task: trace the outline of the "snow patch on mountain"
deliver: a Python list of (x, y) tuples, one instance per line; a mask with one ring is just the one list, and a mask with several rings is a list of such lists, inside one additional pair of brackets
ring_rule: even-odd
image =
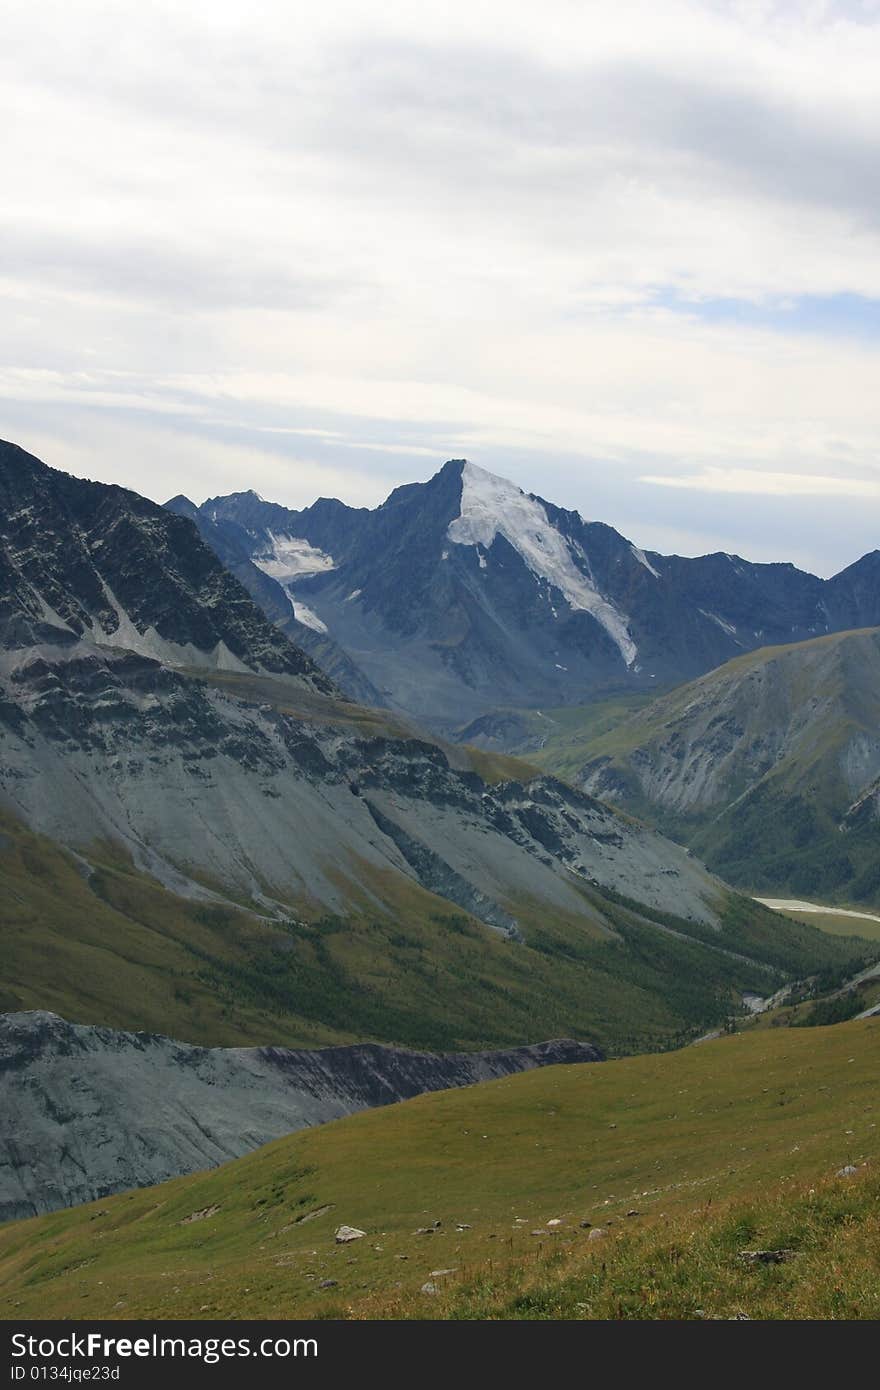
[(713, 622), (729, 635), (736, 638), (737, 634), (737, 628), (733, 625), (716, 614), (701, 608), (697, 610), (705, 617)]
[(651, 564), (646, 555), (642, 550), (633, 544), (629, 547), (635, 559), (657, 579), (661, 578), (659, 571)]
[[(447, 536), (454, 544), (490, 547), (499, 532), (515, 548), (534, 575), (546, 581), (562, 592), (572, 610), (588, 612), (598, 621), (618, 647), (627, 666), (633, 665), (638, 651), (628, 629), (628, 619), (598, 591), (576, 562), (573, 547), (550, 522), (543, 506), (512, 483), (467, 462), (462, 467), (462, 492), (460, 516), (449, 525)], [(577, 547), (580, 558), (587, 563), (584, 553)]]
[(28, 584), (39, 608), (41, 618), (49, 626), (58, 628), (61, 633), (72, 634), (73, 630), (70, 626), (61, 616), (47, 601), (42, 593), (32, 584)]
[(262, 554), (254, 556), (253, 563), (270, 577), (281, 583), (331, 570), (336, 567), (334, 559), (302, 538), (268, 532), (268, 543)]
[(142, 633), (106, 582), (102, 580), (102, 586), (108, 602), (117, 615), (118, 625), (114, 631), (108, 632), (94, 619), (88, 634), (89, 641), (96, 647), (128, 650), (173, 667), (207, 666), (213, 669), (245, 673), (250, 668), (236, 656), (222, 639), (209, 651), (202, 651), (191, 643), (181, 644), (162, 637), (154, 626), (147, 627)]
[(328, 629), (325, 623), (309, 608), (291, 596), (291, 601), (296, 619), (301, 623), (319, 633), (326, 634)]

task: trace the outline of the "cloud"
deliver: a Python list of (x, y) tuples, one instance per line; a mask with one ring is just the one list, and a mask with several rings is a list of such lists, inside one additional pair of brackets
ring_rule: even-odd
[(880, 498), (880, 479), (809, 474), (758, 472), (745, 469), (708, 467), (698, 474), (678, 476), (641, 475), (639, 481), (650, 485), (704, 492), (781, 497), (793, 496), (846, 498), (851, 497)]
[[(160, 425), (147, 420), (105, 415), (97, 421), (87, 416), (49, 414), (40, 421), (32, 418), (25, 437), (29, 449), (54, 467), (97, 481), (122, 484), (161, 502), (183, 491), (199, 504), (208, 497), (250, 487), (271, 499), (282, 499), (295, 508), (308, 505), (318, 496), (337, 496), (353, 505), (375, 506), (390, 491), (387, 481), (341, 466), (296, 447), (284, 451), (214, 435), (207, 449), (205, 435), (193, 432), (186, 421)], [(395, 477), (392, 486), (405, 479)]]
[[(868, 2), (693, 0), (546, 0), (539, 10), (522, 0), (390, 0), (370, 12), (357, 0), (317, 8), (300, 0), (217, 0), (210, 6), (82, 0), (76, 5), (8, 0), (0, 59), (4, 205), (0, 211), (0, 399), (7, 424), (72, 459), (151, 491), (158, 449), (184, 492), (252, 484), (297, 505), (309, 487), (377, 501), (394, 483), (422, 476), (446, 455), (469, 452), (565, 505), (655, 534), (714, 546), (719, 528), (703, 505), (719, 493), (803, 498), (797, 553), (830, 564), (826, 505), (832, 497), (861, 499), (860, 523), (880, 525), (874, 491), (842, 491), (837, 474), (867, 488), (877, 456), (880, 271), (880, 87), (880, 11)], [(724, 547), (747, 551), (757, 523), (746, 507), (725, 519)]]

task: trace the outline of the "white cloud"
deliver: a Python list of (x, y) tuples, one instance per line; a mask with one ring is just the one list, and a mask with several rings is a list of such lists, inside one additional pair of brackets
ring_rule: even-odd
[(745, 469), (726, 469), (708, 467), (698, 474), (678, 476), (663, 476), (641, 475), (639, 482), (667, 487), (709, 492), (781, 497), (797, 496), (842, 498), (847, 497), (880, 498), (880, 479), (808, 474), (759, 472)]
[[(353, 505), (376, 506), (389, 491), (386, 479), (365, 477), (362, 473), (298, 452), (282, 453), (214, 438), (207, 449), (204, 437), (190, 432), (185, 422), (174, 429), (117, 417), (92, 418), (80, 416), (55, 418), (48, 429), (35, 424), (27, 430), (27, 447), (54, 467), (97, 481), (127, 486), (161, 503), (182, 492), (199, 504), (208, 497), (251, 488), (270, 499), (280, 498), (293, 507), (307, 506), (319, 496), (337, 496)], [(393, 478), (392, 486), (405, 480), (402, 476)]]
[[(782, 313), (774, 330), (706, 321), (701, 305), (730, 298), (766, 307), (803, 296), (880, 295), (880, 18), (876, 5), (676, 0), (548, 0), (538, 9), (522, 0), (393, 0), (369, 10), (358, 0), (317, 7), (303, 0), (217, 0), (212, 4), (8, 0), (0, 58), (3, 206), (0, 210), (0, 402), (25, 446), (55, 442), (56, 453), (152, 492), (156, 463), (145, 440), (159, 440), (183, 491), (215, 491), (248, 484), (235, 470), (263, 469), (259, 491), (299, 505), (307, 488), (375, 501), (395, 482), (424, 475), (445, 454), (471, 452), (553, 498), (623, 524), (641, 487), (640, 521), (669, 529), (657, 480), (678, 499), (680, 535), (714, 536), (696, 506), (710, 479), (801, 478), (798, 496), (875, 498), (874, 491), (841, 492), (837, 475), (870, 484), (880, 430), (877, 378), (880, 335), (797, 333)], [(822, 506), (799, 517), (819, 555), (828, 544)]]

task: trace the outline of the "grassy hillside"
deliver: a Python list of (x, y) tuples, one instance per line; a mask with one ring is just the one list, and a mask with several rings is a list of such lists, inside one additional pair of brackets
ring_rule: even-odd
[(781, 913), (791, 920), (801, 922), (833, 935), (848, 936), (855, 934), (864, 939), (872, 941), (880, 941), (880, 919), (873, 919), (867, 916), (856, 918), (846, 912), (836, 912), (830, 909), (822, 912), (803, 912), (796, 910), (785, 910)]
[[(771, 1030), (742, 1034), (674, 1053), (589, 1066), (545, 1069), (466, 1090), (436, 1094), (288, 1137), (222, 1169), (0, 1229), (0, 1317), (14, 1317), (512, 1316), (516, 1317), (877, 1316), (880, 1194), (877, 1075), (880, 1060), (880, 1020), (822, 1029)], [(748, 1265), (741, 1250), (782, 1249), (796, 1252), (786, 1263)], [(367, 1238), (337, 1247), (333, 1233), (341, 1222), (358, 1226)], [(833, 1176), (847, 1163), (859, 1168), (854, 1177)], [(427, 1281), (440, 1292), (421, 1293)]]
[[(827, 931), (835, 937), (847, 937), (855, 933), (867, 941), (880, 941), (880, 917), (872, 913), (860, 912), (856, 916), (849, 908), (830, 908), (826, 906), (802, 910), (795, 905), (790, 908), (781, 908), (774, 906), (773, 910), (795, 922), (801, 922), (810, 927), (816, 927), (821, 931)], [(766, 902), (774, 902), (770, 897)]]
[(583, 764), (583, 749), (612, 731), (639, 711), (651, 705), (655, 696), (645, 693), (626, 693), (581, 706), (568, 706), (542, 711), (540, 724), (535, 723), (535, 733), (540, 736), (540, 745), (524, 755), (541, 769), (573, 780)]
[(658, 699), (599, 733), (587, 722), (564, 751), (551, 744), (533, 757), (644, 819), (685, 844), (726, 880), (748, 891), (819, 898), (840, 905), (880, 905), (879, 827), (872, 815), (849, 816), (850, 809), (877, 779), (880, 757), (880, 633), (872, 628), (749, 653)]
[[(783, 979), (821, 967), (846, 973), (861, 963), (864, 946), (850, 939), (834, 939), (731, 897), (727, 903), (725, 931), (702, 942), (692, 924), (668, 917), (652, 925), (637, 908), (594, 891), (584, 894), (585, 917), (573, 919), (524, 900), (515, 906), (528, 935), (525, 946), (509, 942), (405, 879), (379, 884), (385, 899), (396, 894), (394, 918), (364, 907), (345, 920), (325, 917), (269, 923), (229, 904), (201, 904), (176, 897), (133, 868), (112, 845), (94, 846), (88, 868), (58, 847), (7, 819), (0, 830), (0, 1005), (6, 1011), (46, 1007), (74, 1021), (159, 1032), (195, 1043), (316, 1045), (370, 1039), (438, 1050), (504, 1046), (562, 1035), (596, 1040), (610, 1052), (632, 1052), (670, 1046), (713, 1025), (737, 1004), (740, 990), (770, 993)], [(749, 954), (752, 964), (726, 953), (732, 949)]]
[(537, 768), (570, 778), (580, 770), (584, 761), (583, 751), (592, 741), (614, 728), (629, 716), (651, 703), (657, 693), (626, 692), (593, 701), (585, 705), (562, 706), (545, 709), (502, 709), (476, 720), (458, 733), (465, 741), (470, 737), (481, 740), (479, 746), (489, 750), (502, 747)]

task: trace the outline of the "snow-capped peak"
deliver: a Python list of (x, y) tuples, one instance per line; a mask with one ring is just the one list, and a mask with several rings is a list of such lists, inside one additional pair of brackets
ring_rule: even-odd
[(638, 651), (628, 629), (628, 619), (609, 601), (601, 595), (576, 561), (574, 552), (587, 567), (586, 555), (551, 524), (543, 506), (510, 481), (496, 476), (466, 461), (462, 468), (462, 492), (459, 516), (448, 526), (448, 539), (458, 545), (478, 545), (488, 550), (499, 533), (512, 545), (535, 576), (545, 580), (562, 592), (572, 610), (588, 612), (600, 623), (618, 647), (627, 666), (633, 665)]

